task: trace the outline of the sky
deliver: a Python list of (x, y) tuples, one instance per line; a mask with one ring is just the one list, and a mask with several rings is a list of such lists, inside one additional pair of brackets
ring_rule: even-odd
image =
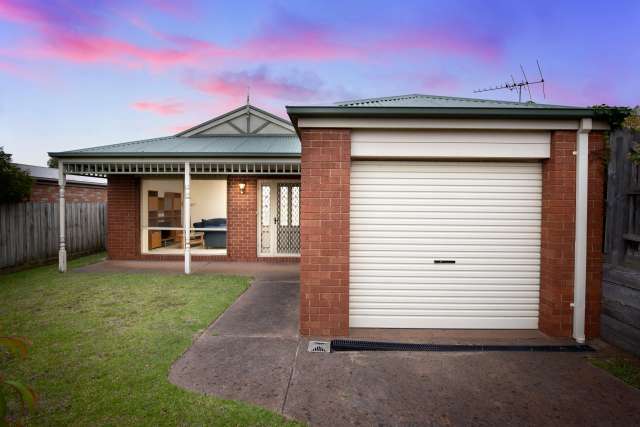
[(285, 105), (313, 105), (353, 99), (416, 93), (511, 100), (517, 100), (517, 93), (504, 90), (477, 94), (472, 91), (522, 77), (521, 64), (530, 80), (538, 78), (537, 59), (542, 64), (546, 97), (539, 86), (531, 87), (533, 102), (583, 106), (600, 104), (636, 106), (640, 103), (640, 1), (546, 1), (526, 2), (477, 0), (421, 1), (307, 1), (121, 0), (0, 0), (0, 144), (18, 162), (45, 166), (49, 151), (60, 151), (170, 135), (244, 104), (249, 90), (252, 104), (286, 118)]

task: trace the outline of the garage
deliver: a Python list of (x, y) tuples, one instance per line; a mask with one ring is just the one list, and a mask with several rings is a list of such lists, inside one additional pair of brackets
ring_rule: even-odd
[(540, 261), (542, 190), (542, 169), (539, 161), (456, 161), (354, 160), (351, 164), (350, 195), (349, 323), (351, 327), (392, 328), (534, 329), (538, 327), (540, 277)]
[(572, 337), (579, 342), (599, 333), (602, 270), (605, 133), (609, 127), (598, 112), (590, 108), (415, 94), (353, 100), (329, 105), (287, 106), (287, 111), (301, 140), (301, 260), (300, 334), (308, 336), (391, 336), (402, 328), (429, 329), (536, 329), (553, 337)]

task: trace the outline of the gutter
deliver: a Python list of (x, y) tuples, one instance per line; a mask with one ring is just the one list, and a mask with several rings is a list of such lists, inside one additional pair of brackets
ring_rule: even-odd
[(137, 159), (142, 158), (147, 159), (160, 158), (164, 159), (181, 158), (210, 158), (214, 159), (220, 157), (238, 159), (258, 159), (263, 158), (267, 159), (280, 158), (300, 158), (300, 153), (232, 153), (234, 152), (220, 153), (190, 152), (140, 152), (136, 153), (126, 152), (108, 152), (110, 153), (101, 152), (66, 151), (68, 152), (49, 152), (48, 155), (54, 158), (118, 158)]
[(528, 108), (524, 107), (512, 108), (440, 107), (353, 107), (331, 106), (287, 106), (286, 110), (294, 125), (299, 117), (358, 117), (427, 118), (518, 118), (545, 119), (569, 119), (592, 118), (596, 116), (592, 108)]

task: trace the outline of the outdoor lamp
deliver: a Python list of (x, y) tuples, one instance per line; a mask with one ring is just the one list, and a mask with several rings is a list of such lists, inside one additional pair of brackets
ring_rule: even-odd
[(244, 182), (240, 182), (242, 183), (239, 183), (239, 189), (241, 194), (244, 194), (245, 193), (245, 189), (246, 185)]

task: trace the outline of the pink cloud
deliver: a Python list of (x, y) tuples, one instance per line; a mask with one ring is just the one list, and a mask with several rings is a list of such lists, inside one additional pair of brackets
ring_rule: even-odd
[(435, 73), (437, 74), (428, 75), (422, 79), (422, 87), (429, 93), (435, 93), (432, 91), (454, 92), (460, 88), (460, 82), (458, 78), (446, 73)]
[(180, 114), (184, 112), (184, 107), (183, 103), (179, 102), (167, 102), (145, 101), (137, 101), (132, 104), (131, 107), (139, 111), (146, 111), (154, 113), (165, 116)]
[(159, 10), (170, 16), (176, 16), (182, 18), (188, 18), (193, 19), (196, 15), (196, 6), (194, 2), (190, 0), (182, 0), (178, 2), (171, 0), (145, 0), (145, 3), (151, 7)]
[(386, 53), (395, 53), (415, 50), (429, 52), (450, 56), (456, 56), (476, 58), (485, 62), (494, 62), (502, 59), (503, 50), (500, 42), (490, 37), (475, 34), (470, 30), (462, 30), (459, 25), (452, 25), (445, 28), (428, 28), (417, 30), (412, 29), (404, 30), (373, 43), (372, 51), (382, 51)]
[(579, 106), (588, 106), (600, 104), (616, 105), (620, 101), (615, 100), (620, 97), (618, 97), (613, 87), (606, 83), (595, 81), (589, 81), (582, 83), (569, 83), (559, 84), (548, 81), (545, 85), (545, 90), (547, 98), (544, 102), (551, 103), (556, 103)]
[(364, 52), (350, 46), (331, 40), (328, 32), (320, 29), (305, 29), (300, 28), (283, 35), (277, 32), (266, 32), (251, 39), (245, 44), (239, 47), (238, 55), (248, 59), (252, 58), (264, 60), (274, 59), (283, 60), (308, 60), (317, 61), (322, 60), (353, 59), (364, 56)]
[[(165, 45), (161, 47), (148, 47), (118, 38), (97, 34), (93, 30), (101, 27), (101, 21), (95, 16), (85, 13), (66, 3), (55, 8), (47, 4), (42, 5), (26, 2), (17, 2), (10, 0), (3, 0), (0, 4), (0, 18), (31, 26), (36, 30), (36, 37), (32, 37), (12, 50), (12, 54), (34, 58), (52, 58), (84, 63), (104, 62), (133, 67), (145, 66), (164, 67), (175, 65), (195, 65), (204, 56), (219, 56), (225, 52), (214, 44), (186, 37), (166, 36), (156, 33), (156, 38), (162, 38)], [(141, 20), (130, 20), (137, 23), (141, 29), (145, 23)]]
[(0, 4), (0, 18), (11, 21), (21, 23), (35, 25), (42, 25), (46, 24), (47, 18), (46, 14), (43, 13), (42, 10), (35, 7), (30, 7), (27, 3), (21, 2), (15, 2), (8, 0), (7, 1), (3, 0)]
[(194, 126), (193, 122), (192, 124), (184, 125), (186, 124), (181, 125), (169, 126), (168, 131), (172, 134), (177, 134), (189, 129)]
[(64, 31), (50, 31), (43, 43), (32, 44), (26, 47), (28, 53), (38, 57), (48, 57), (65, 59), (76, 62), (88, 63), (97, 62), (108, 62), (131, 66), (149, 65), (155, 67), (164, 67), (177, 64), (192, 64), (198, 61), (198, 52), (194, 50), (189, 50), (177, 48), (154, 48), (144, 47), (114, 38), (98, 36), (86, 36)]
[(316, 76), (308, 74), (293, 75), (287, 78), (271, 76), (264, 66), (255, 71), (226, 72), (202, 78), (187, 78), (186, 82), (196, 89), (209, 94), (226, 96), (241, 100), (245, 97), (249, 88), (252, 94), (267, 98), (274, 98), (290, 100), (303, 100), (308, 99), (318, 93), (318, 80)]

